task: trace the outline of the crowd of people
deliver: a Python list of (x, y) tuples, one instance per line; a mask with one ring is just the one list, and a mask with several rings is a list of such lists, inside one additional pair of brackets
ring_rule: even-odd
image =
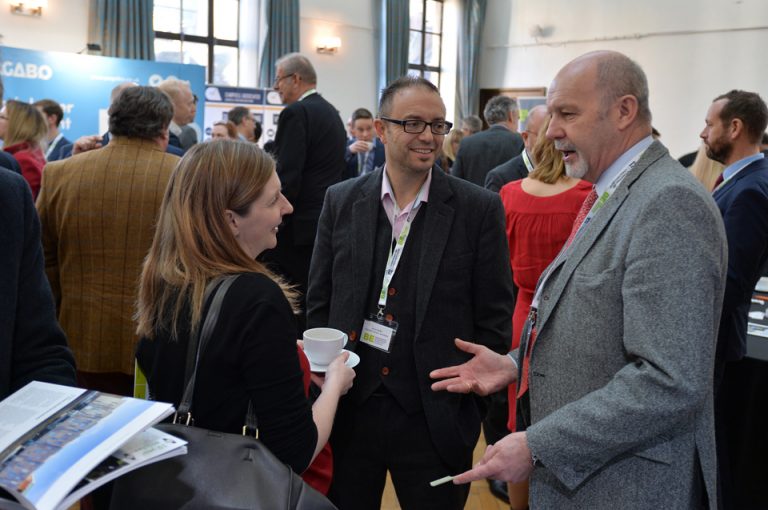
[[(746, 352), (746, 322), (753, 290), (768, 260), (768, 164), (759, 146), (768, 122), (766, 103), (755, 93), (732, 89), (701, 108), (706, 120), (696, 161), (686, 170), (654, 136), (646, 75), (636, 63), (618, 52), (598, 51), (568, 62), (553, 79), (545, 103), (520, 114), (516, 100), (500, 94), (486, 102), (482, 119), (470, 115), (454, 128), (437, 87), (426, 79), (409, 76), (394, 80), (382, 91), (376, 110), (356, 108), (345, 129), (338, 110), (317, 91), (318, 75), (307, 57), (293, 52), (277, 60), (274, 87), (285, 105), (268, 152), (257, 146), (262, 130), (247, 107), (232, 108), (203, 142), (192, 127), (198, 102), (187, 83), (171, 79), (155, 87), (120, 84), (111, 97), (108, 132), (68, 142), (59, 129), (64, 113), (55, 101), (7, 101), (0, 113), (1, 238), (5, 240), (0, 275), (0, 399), (34, 379), (131, 395), (136, 366), (146, 375), (151, 398), (178, 404), (183, 393), (188, 347), (198, 335), (222, 275), (240, 275), (225, 295), (211, 342), (201, 357), (192, 409), (198, 426), (237, 434), (250, 408), (258, 416), (261, 441), (281, 460), (341, 509), (379, 509), (388, 473), (402, 509), (462, 509), (472, 481), (484, 479), (513, 508), (744, 508), (743, 484), (736, 475), (746, 453), (729, 447), (733, 432), (727, 419), (728, 381)], [(314, 372), (300, 342), (303, 329), (323, 326), (343, 330), (360, 364), (352, 368), (344, 351), (322, 373)], [(109, 508), (108, 488), (84, 502), (84, 508)], [(476, 466), (471, 458), (482, 428), (489, 447)], [(453, 482), (429, 485), (451, 474)]]

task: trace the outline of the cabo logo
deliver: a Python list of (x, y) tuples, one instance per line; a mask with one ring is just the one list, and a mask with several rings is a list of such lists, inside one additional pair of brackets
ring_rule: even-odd
[(39, 65), (32, 63), (27, 63), (7, 61), (3, 61), (0, 70), (0, 75), (10, 77), (45, 80), (50, 80), (53, 75), (53, 71), (51, 67), (45, 64)]

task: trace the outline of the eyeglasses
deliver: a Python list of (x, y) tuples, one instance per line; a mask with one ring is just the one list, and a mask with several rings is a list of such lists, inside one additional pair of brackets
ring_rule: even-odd
[(382, 120), (396, 124), (401, 125), (406, 133), (415, 134), (422, 134), (428, 125), (432, 133), (438, 135), (444, 135), (448, 134), (453, 126), (453, 123), (443, 120), (436, 120), (431, 122), (427, 122), (422, 120), (400, 120), (383, 117), (380, 117)]
[(293, 73), (280, 77), (276, 77), (273, 85), (276, 86), (284, 79), (294, 76), (297, 73)]

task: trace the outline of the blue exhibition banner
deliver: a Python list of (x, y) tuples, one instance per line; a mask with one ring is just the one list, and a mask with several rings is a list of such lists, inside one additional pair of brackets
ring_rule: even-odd
[(107, 114), (112, 89), (118, 84), (128, 81), (143, 85), (155, 86), (169, 77), (189, 81), (192, 91), (200, 100), (194, 126), (200, 135), (203, 122), (205, 83), (205, 67), (197, 65), (168, 63), (57, 52), (39, 51), (0, 46), (0, 71), (5, 89), (5, 98), (31, 102), (46, 98), (55, 100), (62, 105), (65, 115), (60, 127), (65, 137), (74, 140), (82, 135), (101, 134), (107, 131)]

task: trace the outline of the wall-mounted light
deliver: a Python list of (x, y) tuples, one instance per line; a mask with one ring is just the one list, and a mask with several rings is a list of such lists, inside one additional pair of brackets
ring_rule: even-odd
[(325, 37), (318, 40), (317, 45), (317, 52), (323, 54), (333, 54), (337, 53), (341, 45), (341, 39), (338, 37)]
[(43, 8), (47, 8), (47, 1), (43, 0), (30, 0), (23, 2), (11, 2), (10, 6), (12, 14), (25, 16), (38, 17), (42, 16)]

